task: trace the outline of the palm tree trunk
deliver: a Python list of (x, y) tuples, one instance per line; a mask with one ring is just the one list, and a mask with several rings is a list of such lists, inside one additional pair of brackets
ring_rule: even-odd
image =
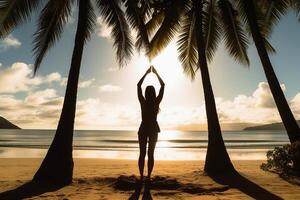
[(253, 0), (244, 0), (244, 7), (250, 27), (251, 33), (257, 49), (267, 80), (269, 84), (270, 89), (274, 99), (283, 123), (286, 129), (289, 139), (291, 143), (300, 140), (300, 130), (298, 125), (288, 104), (275, 73), (268, 54), (264, 44), (263, 38), (260, 32), (259, 25), (258, 27)]
[(202, 25), (202, 14), (203, 4), (202, 0), (194, 0), (194, 5), (196, 9), (196, 23), (198, 28), (196, 28), (196, 33), (199, 63), (199, 66), (202, 78), (202, 82), (204, 93), (206, 109), (208, 128), (208, 144), (206, 157), (205, 166), (204, 170), (210, 175), (217, 174), (222, 174), (231, 172), (235, 171), (228, 154), (222, 137), (222, 134), (218, 118), (213, 90), (212, 87), (209, 74), (208, 67), (205, 50), (205, 44), (203, 36)]
[(45, 181), (52, 182), (60, 184), (68, 184), (72, 182), (73, 170), (73, 161), (72, 152), (73, 136), (76, 105), (78, 82), (83, 51), (85, 41), (84, 40), (84, 32), (83, 32), (87, 15), (84, 1), (80, 1), (79, 6), (79, 11), (78, 24), (75, 39), (75, 46), (74, 46), (71, 64), (63, 107), (56, 133), (53, 141), (48, 151), (46, 156), (41, 165), (39, 169), (34, 176), (33, 180), (38, 181)]

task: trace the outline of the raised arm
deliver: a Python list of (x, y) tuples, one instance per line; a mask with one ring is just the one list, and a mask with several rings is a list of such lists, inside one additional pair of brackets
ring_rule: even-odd
[(157, 97), (157, 101), (160, 103), (163, 97), (165, 84), (164, 82), (157, 72), (155, 68), (153, 66), (152, 70), (153, 68), (153, 72), (157, 77), (160, 83), (161, 87), (159, 93)]
[(137, 85), (137, 88), (138, 98), (140, 102), (144, 101), (144, 96), (143, 98), (142, 90), (141, 86), (144, 80), (147, 75), (147, 74), (151, 72), (151, 68), (149, 68), (139, 81)]

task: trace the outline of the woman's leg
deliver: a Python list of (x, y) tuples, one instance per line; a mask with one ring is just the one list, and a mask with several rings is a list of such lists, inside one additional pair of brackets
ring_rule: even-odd
[(138, 162), (140, 174), (141, 180), (143, 179), (144, 166), (146, 153), (147, 140), (147, 136), (144, 134), (139, 134), (138, 138), (139, 140), (139, 145), (140, 153)]
[(158, 135), (159, 134), (155, 133), (149, 136), (148, 158), (148, 177), (150, 180), (151, 175), (154, 165), (154, 152), (157, 140)]

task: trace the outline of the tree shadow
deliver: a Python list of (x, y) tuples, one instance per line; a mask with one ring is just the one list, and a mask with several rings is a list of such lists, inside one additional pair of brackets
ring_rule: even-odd
[(128, 200), (138, 200), (140, 196), (142, 188), (142, 184), (136, 184), (134, 193), (130, 196)]
[[(142, 188), (143, 188), (143, 184), (141, 183), (137, 184), (136, 183), (136, 187), (134, 193), (130, 196), (128, 200), (138, 200), (141, 194)], [(150, 190), (151, 186), (150, 183), (146, 183), (144, 189), (142, 200), (153, 200)]]
[(145, 186), (143, 195), (142, 200), (153, 200), (150, 190), (150, 183), (146, 183)]
[(9, 199), (20, 199), (29, 198), (34, 196), (38, 196), (44, 193), (48, 192), (52, 192), (57, 190), (65, 186), (66, 185), (56, 185), (44, 182), (30, 181), (14, 189), (10, 190), (0, 193), (0, 200)]
[(218, 183), (223, 185), (227, 185), (232, 188), (235, 188), (239, 190), (245, 194), (255, 199), (260, 199), (264, 200), (267, 199), (278, 200), (282, 200), (282, 198), (272, 193), (260, 186), (241, 175), (237, 172), (236, 171), (226, 175), (209, 175), (214, 181)]

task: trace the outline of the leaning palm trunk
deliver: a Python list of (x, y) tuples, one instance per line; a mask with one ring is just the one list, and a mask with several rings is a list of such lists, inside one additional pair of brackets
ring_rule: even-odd
[(73, 140), (74, 123), (75, 117), (76, 105), (78, 82), (83, 51), (85, 40), (84, 33), (83, 31), (86, 23), (87, 13), (85, 8), (86, 4), (84, 1), (80, 1), (79, 6), (79, 14), (77, 30), (75, 40), (75, 44), (72, 57), (71, 65), (69, 73), (68, 80), (64, 102), (57, 130), (53, 141), (48, 151), (46, 156), (41, 165), (39, 169), (34, 176), (34, 180), (39, 181), (45, 181), (57, 183), (62, 184), (68, 184), (72, 182), (73, 170), (72, 146)]
[(259, 27), (257, 23), (257, 18), (254, 7), (253, 0), (243, 0), (245, 12), (249, 23), (251, 33), (259, 55), (269, 86), (279, 112), (280, 116), (285, 127), (290, 141), (292, 143), (296, 141), (300, 140), (300, 130), (298, 125), (288, 104), (275, 73), (268, 54), (264, 44), (263, 38), (260, 31)]
[(196, 14), (196, 24), (200, 24), (199, 28), (196, 28), (196, 35), (198, 54), (199, 62), (199, 66), (201, 74), (205, 100), (207, 118), (208, 128), (208, 144), (205, 165), (204, 169), (209, 175), (216, 174), (221, 174), (233, 172), (234, 168), (232, 164), (228, 154), (223, 140), (217, 112), (216, 107), (212, 86), (210, 80), (207, 61), (206, 57), (205, 46), (203, 35), (202, 26), (202, 17), (201, 12), (203, 8), (203, 2), (198, 0), (194, 0), (194, 4), (197, 11)]

